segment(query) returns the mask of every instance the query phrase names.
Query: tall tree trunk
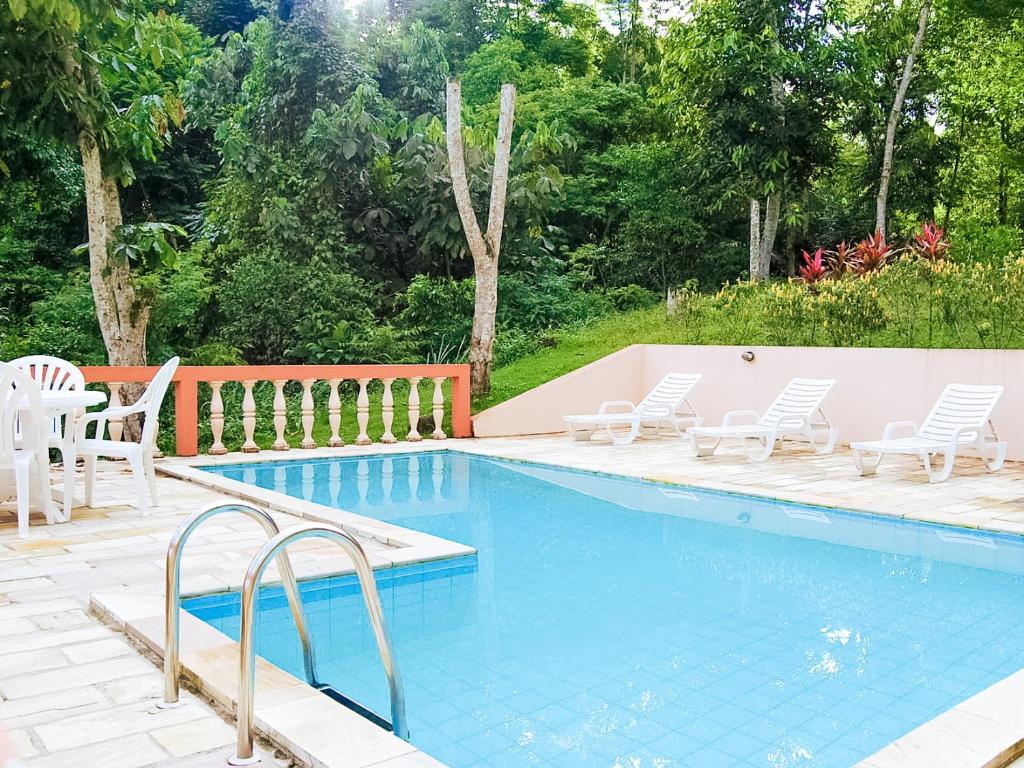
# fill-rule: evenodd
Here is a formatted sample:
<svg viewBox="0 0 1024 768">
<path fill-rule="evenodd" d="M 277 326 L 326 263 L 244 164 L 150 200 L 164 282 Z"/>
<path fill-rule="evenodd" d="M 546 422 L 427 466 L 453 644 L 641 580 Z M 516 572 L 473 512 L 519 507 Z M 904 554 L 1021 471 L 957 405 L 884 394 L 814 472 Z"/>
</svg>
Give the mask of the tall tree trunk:
<svg viewBox="0 0 1024 768">
<path fill-rule="evenodd" d="M 471 393 L 476 396 L 489 394 L 497 307 L 498 267 L 505 211 L 514 117 L 515 87 L 509 83 L 502 86 L 499 119 L 486 234 L 482 234 L 471 200 L 465 163 L 461 122 L 461 89 L 459 81 L 451 79 L 447 86 L 447 146 L 454 196 L 473 261 L 476 282 L 473 325 L 469 354 L 471 370 Z"/>
<path fill-rule="evenodd" d="M 1009 191 L 1009 176 L 1005 153 L 1009 144 L 1009 127 L 1007 119 L 1000 119 L 1000 135 L 1004 148 L 1004 152 L 1000 160 L 998 182 L 998 192 L 997 213 L 999 225 L 1008 225 Z"/>
<path fill-rule="evenodd" d="M 903 70 L 889 117 L 886 131 L 879 189 L 876 201 L 876 229 L 884 235 L 886 231 L 887 217 L 887 202 L 893 161 L 895 138 L 901 117 L 904 101 L 912 78 L 915 59 L 919 53 L 923 43 L 930 15 L 932 0 L 925 0 L 922 5 L 916 34 L 913 43 L 905 61 Z"/>
<path fill-rule="evenodd" d="M 78 139 L 83 164 L 89 238 L 90 280 L 98 320 L 110 366 L 133 366 L 146 364 L 146 332 L 151 308 L 136 294 L 127 260 L 110 257 L 116 229 L 123 222 L 117 180 L 104 172 L 101 152 L 95 139 L 84 131 Z M 129 383 L 122 388 L 122 400 L 126 403 L 133 403 L 145 388 L 141 384 Z M 137 419 L 124 422 L 127 439 L 139 439 L 139 424 Z"/>
<path fill-rule="evenodd" d="M 760 204 L 757 198 L 750 198 L 750 234 L 749 257 L 749 275 L 751 281 L 762 279 L 759 272 L 760 266 L 760 230 L 761 226 L 760 215 Z"/>
<path fill-rule="evenodd" d="M 781 204 L 782 194 L 781 187 L 777 184 L 776 191 L 769 195 L 767 200 L 763 230 L 760 241 L 759 270 L 760 279 L 767 280 L 769 276 L 771 261 L 774 250 L 774 246 L 781 214 Z"/>
</svg>

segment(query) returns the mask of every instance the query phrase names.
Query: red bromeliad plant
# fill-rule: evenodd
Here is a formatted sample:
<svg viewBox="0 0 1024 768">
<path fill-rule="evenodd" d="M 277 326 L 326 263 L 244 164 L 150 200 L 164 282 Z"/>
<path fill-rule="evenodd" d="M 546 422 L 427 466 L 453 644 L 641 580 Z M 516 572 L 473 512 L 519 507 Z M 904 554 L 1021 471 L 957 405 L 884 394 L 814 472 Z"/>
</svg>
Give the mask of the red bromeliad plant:
<svg viewBox="0 0 1024 768">
<path fill-rule="evenodd" d="M 802 251 L 805 264 L 799 269 L 799 273 L 804 283 L 814 286 L 813 285 L 822 281 L 828 277 L 829 273 L 829 269 L 823 260 L 825 250 L 819 247 L 812 256 L 806 251 Z"/>
<path fill-rule="evenodd" d="M 829 267 L 833 277 L 842 277 L 853 271 L 855 259 L 855 250 L 844 241 L 839 244 L 834 251 L 829 252 Z"/>
<path fill-rule="evenodd" d="M 853 264 L 856 274 L 864 274 L 881 269 L 898 252 L 886 240 L 885 236 L 881 231 L 877 231 L 872 235 L 859 242 L 853 249 L 854 255 Z"/>
<path fill-rule="evenodd" d="M 944 230 L 938 227 L 934 222 L 930 223 L 922 223 L 921 231 L 916 234 L 912 246 L 913 252 L 922 258 L 929 261 L 940 261 L 945 258 L 950 248 L 950 244 L 944 238 Z"/>
</svg>

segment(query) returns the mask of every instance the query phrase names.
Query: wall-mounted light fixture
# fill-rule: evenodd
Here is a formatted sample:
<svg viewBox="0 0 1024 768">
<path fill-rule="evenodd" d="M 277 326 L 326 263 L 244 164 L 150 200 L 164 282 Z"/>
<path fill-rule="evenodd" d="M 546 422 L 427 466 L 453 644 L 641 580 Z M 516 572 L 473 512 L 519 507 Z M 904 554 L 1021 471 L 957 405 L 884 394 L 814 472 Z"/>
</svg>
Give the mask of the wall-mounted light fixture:
<svg viewBox="0 0 1024 768">
<path fill-rule="evenodd" d="M 755 353 L 749 350 L 742 353 L 741 356 L 742 359 L 747 362 L 753 362 L 755 358 Z"/>
</svg>

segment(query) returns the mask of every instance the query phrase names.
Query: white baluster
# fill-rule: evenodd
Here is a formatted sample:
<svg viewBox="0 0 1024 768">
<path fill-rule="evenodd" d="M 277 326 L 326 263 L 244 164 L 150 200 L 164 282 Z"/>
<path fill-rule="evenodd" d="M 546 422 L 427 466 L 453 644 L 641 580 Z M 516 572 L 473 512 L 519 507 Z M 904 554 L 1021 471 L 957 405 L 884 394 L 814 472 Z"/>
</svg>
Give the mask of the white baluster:
<svg viewBox="0 0 1024 768">
<path fill-rule="evenodd" d="M 304 432 L 304 436 L 300 446 L 305 449 L 314 449 L 318 446 L 313 438 L 312 434 L 314 422 L 314 401 L 311 389 L 316 379 L 307 379 L 302 381 L 303 391 L 301 403 L 301 419 Z"/>
<path fill-rule="evenodd" d="M 277 380 L 273 382 L 275 389 L 275 394 L 273 402 L 273 422 L 276 432 L 276 438 L 272 446 L 273 450 L 280 451 L 284 451 L 289 450 L 290 446 L 285 439 L 284 433 L 286 428 L 287 408 L 286 400 L 284 394 L 284 387 L 287 382 L 286 380 Z"/>
<path fill-rule="evenodd" d="M 419 412 L 420 400 L 418 387 L 422 377 L 413 377 L 409 379 L 410 387 L 408 405 L 409 429 L 406 439 L 411 442 L 416 442 L 421 440 L 422 438 L 418 431 Z"/>
<path fill-rule="evenodd" d="M 259 447 L 254 439 L 254 435 L 256 423 L 256 408 L 253 390 L 256 380 L 246 380 L 242 382 L 244 390 L 242 405 L 242 422 L 245 439 L 242 448 L 243 453 L 259 453 Z"/>
<path fill-rule="evenodd" d="M 210 383 L 212 391 L 211 402 L 211 414 L 210 419 L 213 442 L 208 452 L 211 455 L 222 455 L 228 452 L 222 441 L 224 425 L 224 409 L 221 390 L 224 382 L 215 381 Z"/>
<path fill-rule="evenodd" d="M 444 397 L 442 387 L 445 377 L 435 377 L 432 401 L 432 412 L 434 423 L 434 429 L 432 435 L 434 439 L 440 440 L 447 439 L 442 427 L 444 414 Z"/>
<path fill-rule="evenodd" d="M 342 379 L 332 379 L 329 381 L 330 391 L 328 403 L 328 413 L 329 423 L 331 430 L 331 436 L 328 441 L 328 447 L 339 447 L 344 445 L 344 440 L 340 437 L 341 415 L 341 403 L 339 393 L 339 386 Z"/>
<path fill-rule="evenodd" d="M 287 472 L 285 466 L 276 466 L 273 472 L 273 490 L 274 490 L 280 493 L 287 493 Z"/>
<path fill-rule="evenodd" d="M 369 418 L 369 400 L 367 392 L 367 385 L 370 379 L 366 378 L 357 379 L 359 386 L 359 391 L 357 399 L 357 420 L 359 429 L 359 433 L 356 441 L 358 445 L 367 445 L 373 443 L 367 433 L 368 422 Z"/>
<path fill-rule="evenodd" d="M 392 389 L 393 378 L 382 379 L 384 386 L 384 391 L 382 397 L 382 420 L 384 428 L 384 432 L 379 441 L 386 444 L 395 443 L 398 441 L 392 432 L 392 428 L 394 415 L 393 402 L 394 404 Z"/>
<path fill-rule="evenodd" d="M 108 404 L 110 408 L 117 408 L 122 406 L 121 393 L 121 388 L 124 384 L 120 382 L 108 382 L 109 394 L 109 400 Z M 121 441 L 123 434 L 123 419 L 120 417 L 113 417 L 108 422 L 107 428 L 109 437 L 112 441 Z M 102 438 L 102 435 L 97 435 L 98 438 Z"/>
</svg>

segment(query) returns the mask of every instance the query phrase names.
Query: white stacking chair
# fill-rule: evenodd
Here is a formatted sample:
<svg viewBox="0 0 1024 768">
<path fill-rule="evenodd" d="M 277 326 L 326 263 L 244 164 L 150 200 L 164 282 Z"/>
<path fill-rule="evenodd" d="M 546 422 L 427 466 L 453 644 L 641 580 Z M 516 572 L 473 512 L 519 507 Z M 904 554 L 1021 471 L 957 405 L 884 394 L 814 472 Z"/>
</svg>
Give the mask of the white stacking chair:
<svg viewBox="0 0 1024 768">
<path fill-rule="evenodd" d="M 43 392 L 66 391 L 80 391 L 85 389 L 84 375 L 77 366 L 60 358 L 44 355 L 32 355 L 11 360 L 10 364 L 30 376 Z M 73 420 L 69 418 L 69 425 L 64 424 L 64 416 L 56 416 L 49 419 L 49 448 L 59 450 L 64 467 L 65 513 L 70 514 L 72 499 L 67 497 L 73 487 L 74 475 L 77 458 L 73 430 Z M 72 434 L 65 433 L 70 427 Z"/>
<path fill-rule="evenodd" d="M 132 470 L 141 514 L 148 514 L 150 504 L 157 506 L 157 496 L 155 472 L 153 457 L 155 451 L 159 412 L 168 388 L 179 363 L 179 357 L 174 357 L 165 363 L 158 371 L 141 397 L 133 405 L 110 408 L 97 412 L 87 414 L 79 420 L 76 440 L 78 453 L 85 457 L 85 506 L 92 506 L 97 458 L 101 456 L 109 458 L 122 458 L 128 461 Z M 107 422 L 113 418 L 124 418 L 136 414 L 143 414 L 144 421 L 140 442 L 118 441 L 104 439 Z M 96 426 L 94 437 L 87 437 L 88 426 L 95 422 Z"/>
<path fill-rule="evenodd" d="M 801 437 L 807 440 L 818 454 L 832 453 L 838 434 L 821 409 L 821 404 L 836 383 L 835 379 L 793 378 L 763 414 L 753 410 L 727 412 L 720 426 L 691 427 L 686 432 L 697 455 L 702 457 L 712 455 L 724 439 L 737 440 L 751 462 L 765 461 L 783 440 L 794 437 Z"/>
<path fill-rule="evenodd" d="M 10 364 L 0 363 L 0 470 L 13 471 L 15 483 L 19 537 L 25 538 L 28 534 L 32 474 L 35 469 L 40 502 L 46 513 L 48 523 L 53 521 L 53 506 L 51 502 L 48 473 L 43 471 L 47 442 L 47 420 L 42 404 L 40 389 L 27 374 Z"/>
<path fill-rule="evenodd" d="M 885 427 L 882 440 L 851 443 L 855 463 L 862 476 L 873 475 L 886 454 L 914 455 L 921 459 L 930 482 L 942 482 L 949 478 L 958 452 L 971 451 L 981 456 L 990 471 L 998 471 L 1004 465 L 1008 443 L 999 440 L 991 421 L 991 415 L 1004 389 L 1003 385 L 983 385 L 949 384 L 943 391 L 919 429 L 914 421 L 891 422 Z M 933 455 L 943 455 L 943 464 L 937 469 L 932 465 Z M 896 430 L 908 430 L 912 435 L 895 437 Z"/>
<path fill-rule="evenodd" d="M 658 435 L 667 427 L 678 436 L 682 436 L 681 423 L 686 422 L 692 425 L 701 425 L 702 419 L 687 398 L 703 375 L 688 373 L 668 373 L 638 405 L 626 400 L 603 402 L 596 414 L 566 416 L 565 420 L 570 432 L 577 441 L 590 440 L 595 433 L 606 434 L 616 446 L 632 443 L 639 434 Z"/>
</svg>

